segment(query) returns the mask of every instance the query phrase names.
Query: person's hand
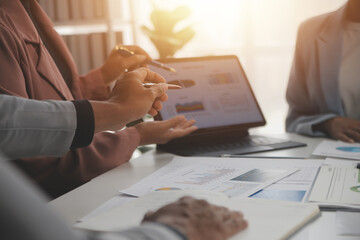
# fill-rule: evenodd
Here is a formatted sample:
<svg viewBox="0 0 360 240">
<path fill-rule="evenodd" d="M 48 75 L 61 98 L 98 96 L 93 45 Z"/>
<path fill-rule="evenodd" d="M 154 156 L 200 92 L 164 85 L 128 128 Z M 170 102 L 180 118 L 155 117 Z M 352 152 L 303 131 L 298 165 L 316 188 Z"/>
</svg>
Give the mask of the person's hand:
<svg viewBox="0 0 360 240">
<path fill-rule="evenodd" d="M 241 212 L 230 211 L 226 208 L 210 204 L 204 200 L 199 200 L 189 197 L 184 197 L 177 201 L 161 208 L 155 212 L 148 212 L 144 217 L 143 222 L 154 222 L 168 225 L 178 230 L 187 236 L 189 240 L 223 240 L 228 238 L 245 229 L 248 224 Z"/>
<path fill-rule="evenodd" d="M 121 80 L 117 81 L 110 95 L 109 102 L 114 102 L 120 105 L 124 108 L 129 109 L 126 113 L 132 121 L 138 119 L 142 117 L 147 113 L 153 116 L 157 115 L 157 111 L 161 110 L 162 106 L 161 102 L 166 101 L 168 97 L 165 91 L 168 89 L 166 84 L 160 84 L 166 82 L 164 78 L 160 75 L 145 68 L 141 68 L 125 74 Z M 147 88 L 142 85 L 144 82 L 161 83 Z"/>
<path fill-rule="evenodd" d="M 155 116 L 162 107 L 162 102 L 167 100 L 166 90 L 168 89 L 167 84 L 160 84 L 166 81 L 159 75 L 145 68 L 140 68 L 136 70 L 125 74 L 121 80 L 117 81 L 110 95 L 110 98 L 106 101 L 90 101 L 91 104 L 94 111 L 95 123 L 95 132 L 107 130 L 118 130 L 125 126 L 126 124 L 142 117 L 147 113 Z M 149 82 L 160 83 L 158 84 L 147 88 L 142 85 L 145 82 Z"/>
<path fill-rule="evenodd" d="M 135 125 L 135 127 L 138 131 L 140 136 L 140 145 L 155 144 L 163 144 L 175 138 L 179 138 L 189 134 L 197 129 L 197 127 L 192 125 L 195 123 L 195 120 L 188 120 L 183 116 L 179 115 L 168 120 L 160 121 L 153 121 L 145 122 Z"/>
<path fill-rule="evenodd" d="M 152 59 L 143 49 L 137 46 L 123 46 L 135 53 L 134 55 L 130 56 L 123 55 L 116 50 L 116 48 L 113 49 L 104 64 L 100 69 L 104 80 L 107 85 L 114 81 L 118 79 L 126 70 L 131 71 L 137 68 L 145 66 L 145 61 L 151 61 Z M 120 46 L 122 45 L 117 45 Z"/>
<path fill-rule="evenodd" d="M 332 138 L 346 142 L 352 143 L 356 142 L 360 142 L 360 121 L 342 117 L 337 117 L 332 119 L 331 119 L 322 123 L 323 128 Z"/>
</svg>

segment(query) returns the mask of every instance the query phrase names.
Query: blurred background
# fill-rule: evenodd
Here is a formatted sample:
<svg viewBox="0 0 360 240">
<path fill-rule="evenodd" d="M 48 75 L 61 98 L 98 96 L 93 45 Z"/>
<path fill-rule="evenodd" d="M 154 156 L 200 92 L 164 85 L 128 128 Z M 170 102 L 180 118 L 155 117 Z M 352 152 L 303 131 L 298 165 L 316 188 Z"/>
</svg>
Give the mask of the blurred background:
<svg viewBox="0 0 360 240">
<path fill-rule="evenodd" d="M 346 0 L 168 0 L 38 0 L 44 9 L 53 20 L 57 31 L 61 34 L 72 52 L 81 74 L 85 74 L 89 69 L 100 66 L 115 43 L 134 44 L 141 46 L 154 58 L 161 56 L 185 57 L 234 54 L 238 56 L 243 65 L 267 121 L 266 127 L 254 130 L 258 133 L 284 133 L 284 123 L 287 111 L 285 94 L 293 57 L 297 30 L 300 23 L 310 17 L 335 10 L 344 4 Z M 166 49 L 160 49 L 164 44 L 168 44 Z"/>
</svg>

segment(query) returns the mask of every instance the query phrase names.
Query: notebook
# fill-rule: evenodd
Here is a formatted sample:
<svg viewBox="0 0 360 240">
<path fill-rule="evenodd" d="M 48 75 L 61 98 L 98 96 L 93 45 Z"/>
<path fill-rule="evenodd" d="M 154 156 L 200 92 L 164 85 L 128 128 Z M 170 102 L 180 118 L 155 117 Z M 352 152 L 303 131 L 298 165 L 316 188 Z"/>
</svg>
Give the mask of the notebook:
<svg viewBox="0 0 360 240">
<path fill-rule="evenodd" d="M 193 133 L 180 139 L 175 139 L 165 144 L 158 145 L 156 149 L 184 156 L 220 156 L 224 154 L 243 154 L 303 146 L 307 144 L 281 139 L 249 135 L 247 131 L 251 128 L 265 125 L 266 121 L 239 60 L 234 54 L 226 56 L 217 56 L 190 58 L 165 59 L 160 61 L 171 67 L 175 68 L 177 72 L 171 72 L 153 66 L 149 66 L 151 70 L 160 74 L 166 79 L 168 83 L 183 86 L 181 90 L 168 90 L 169 99 L 163 103 L 163 108 L 155 119 L 160 120 L 166 120 L 178 115 L 183 115 L 187 118 L 196 120 L 196 125 L 199 129 Z"/>
<path fill-rule="evenodd" d="M 109 211 L 103 213 L 86 219 L 82 222 L 75 225 L 76 228 L 85 229 L 96 231 L 116 231 L 125 229 L 140 225 L 143 217 L 146 212 L 155 210 L 184 196 L 192 196 L 198 199 L 204 199 L 214 204 L 223 206 L 236 211 L 242 211 L 249 224 L 247 229 L 235 235 L 230 239 L 260 239 L 286 239 L 310 221 L 320 214 L 318 206 L 311 204 L 260 199 L 238 198 L 228 198 L 224 193 L 197 190 L 195 191 L 170 190 L 168 191 L 159 191 L 150 193 Z"/>
</svg>

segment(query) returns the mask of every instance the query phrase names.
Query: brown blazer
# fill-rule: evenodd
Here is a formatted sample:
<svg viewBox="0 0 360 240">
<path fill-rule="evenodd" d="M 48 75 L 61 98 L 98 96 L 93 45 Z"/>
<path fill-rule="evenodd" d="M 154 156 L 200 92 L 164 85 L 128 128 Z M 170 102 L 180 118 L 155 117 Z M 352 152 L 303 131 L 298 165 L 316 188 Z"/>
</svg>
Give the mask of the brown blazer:
<svg viewBox="0 0 360 240">
<path fill-rule="evenodd" d="M 92 70 L 88 75 L 79 77 L 70 53 L 61 37 L 56 33 L 50 20 L 35 0 L 0 0 L 0 93 L 41 100 L 47 99 L 62 100 L 85 99 L 104 99 L 108 97 L 109 91 L 103 80 L 99 69 Z M 101 133 L 95 134 L 92 144 L 87 147 L 69 151 L 63 158 L 46 157 L 28 158 L 14 161 L 46 191 L 54 198 L 129 160 L 140 141 L 138 131 L 132 127 L 114 134 L 108 133 Z"/>
</svg>

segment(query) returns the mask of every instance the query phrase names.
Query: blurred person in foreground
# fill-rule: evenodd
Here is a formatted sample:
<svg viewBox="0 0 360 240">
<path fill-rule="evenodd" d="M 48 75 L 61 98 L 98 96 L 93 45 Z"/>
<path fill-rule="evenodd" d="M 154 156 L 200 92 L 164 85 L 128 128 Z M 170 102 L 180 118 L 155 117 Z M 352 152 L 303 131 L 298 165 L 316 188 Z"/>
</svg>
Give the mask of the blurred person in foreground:
<svg viewBox="0 0 360 240">
<path fill-rule="evenodd" d="M 114 100 L 114 96 L 107 101 L 47 101 L 40 101 L 25 99 L 13 96 L 0 95 L 0 109 L 3 114 L 0 117 L 0 176 L 0 190 L 2 194 L 0 201 L 0 238 L 12 240 L 46 240 L 50 239 L 55 240 L 85 240 L 109 240 L 113 239 L 124 240 L 181 240 L 185 239 L 194 240 L 219 240 L 226 239 L 247 227 L 247 222 L 240 212 L 229 211 L 228 209 L 210 204 L 203 200 L 197 200 L 187 196 L 156 211 L 145 214 L 142 225 L 122 231 L 109 233 L 100 233 L 77 231 L 72 229 L 47 207 L 46 203 L 47 199 L 28 179 L 10 165 L 1 153 L 3 149 L 11 158 L 44 155 L 57 156 L 66 152 L 70 146 L 74 147 L 86 132 L 78 130 L 82 128 L 78 124 L 88 120 L 83 118 L 83 113 L 95 119 L 94 123 L 95 132 L 104 129 L 117 128 L 122 121 L 118 118 L 108 118 L 107 114 L 121 113 L 122 101 Z M 171 134 L 182 134 L 182 130 L 175 130 Z M 153 90 L 149 90 L 146 94 L 152 95 Z M 160 123 L 152 122 L 152 127 Z M 138 90 L 142 90 L 142 84 Z"/>
</svg>

